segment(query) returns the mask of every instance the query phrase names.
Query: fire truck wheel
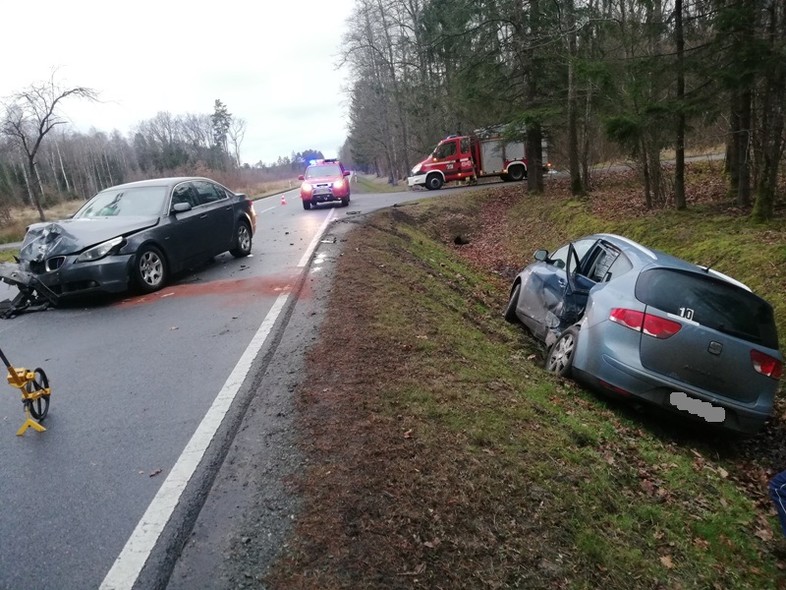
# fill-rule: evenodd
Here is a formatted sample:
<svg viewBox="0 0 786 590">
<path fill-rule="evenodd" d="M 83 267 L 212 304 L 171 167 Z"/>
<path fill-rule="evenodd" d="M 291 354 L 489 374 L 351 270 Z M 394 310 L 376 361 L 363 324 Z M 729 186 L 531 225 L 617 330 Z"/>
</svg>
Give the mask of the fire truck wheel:
<svg viewBox="0 0 786 590">
<path fill-rule="evenodd" d="M 441 188 L 443 184 L 443 181 L 440 175 L 435 173 L 428 176 L 426 180 L 426 185 L 427 189 L 432 190 L 437 190 Z"/>
<path fill-rule="evenodd" d="M 508 168 L 508 175 L 511 181 L 515 182 L 523 180 L 526 176 L 526 171 L 523 165 L 516 165 Z"/>
</svg>

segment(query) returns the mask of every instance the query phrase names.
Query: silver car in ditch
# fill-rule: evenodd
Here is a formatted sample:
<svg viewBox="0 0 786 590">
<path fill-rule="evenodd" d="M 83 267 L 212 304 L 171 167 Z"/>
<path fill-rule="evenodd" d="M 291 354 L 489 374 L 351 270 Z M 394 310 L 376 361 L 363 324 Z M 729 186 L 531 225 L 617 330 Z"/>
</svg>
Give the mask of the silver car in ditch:
<svg viewBox="0 0 786 590">
<path fill-rule="evenodd" d="M 546 370 L 581 381 L 613 395 L 641 400 L 739 432 L 755 433 L 772 414 L 774 397 L 778 389 L 783 365 L 772 307 L 743 284 L 713 269 L 696 265 L 614 234 L 599 234 L 581 238 L 552 252 L 537 250 L 534 262 L 522 270 L 513 282 L 504 316 L 509 322 L 520 322 L 548 346 Z"/>
</svg>

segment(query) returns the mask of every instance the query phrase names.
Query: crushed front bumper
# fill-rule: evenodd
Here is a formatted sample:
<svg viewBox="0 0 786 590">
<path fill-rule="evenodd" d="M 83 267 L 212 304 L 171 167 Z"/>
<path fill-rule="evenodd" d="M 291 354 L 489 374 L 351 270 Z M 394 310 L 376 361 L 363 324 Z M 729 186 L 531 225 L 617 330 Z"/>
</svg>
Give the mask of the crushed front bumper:
<svg viewBox="0 0 786 590">
<path fill-rule="evenodd" d="M 8 263 L 0 263 L 0 281 L 19 288 L 19 294 L 12 299 L 0 302 L 0 317 L 11 317 L 27 311 L 36 311 L 56 306 L 59 302 L 67 298 L 103 293 L 121 293 L 128 290 L 130 273 L 132 266 L 134 254 L 108 256 L 92 262 L 75 263 L 76 255 L 62 257 L 57 268 L 48 271 L 42 268 L 42 272 L 30 272 L 31 263 L 24 262 L 20 264 Z M 32 263 L 34 271 L 36 263 Z"/>
<path fill-rule="evenodd" d="M 8 263 L 0 263 L 0 280 L 19 289 L 19 293 L 12 299 L 0 301 L 0 318 L 10 318 L 23 312 L 44 310 L 57 304 L 59 297 L 45 285 L 32 273 L 22 270 L 20 264 Z"/>
</svg>

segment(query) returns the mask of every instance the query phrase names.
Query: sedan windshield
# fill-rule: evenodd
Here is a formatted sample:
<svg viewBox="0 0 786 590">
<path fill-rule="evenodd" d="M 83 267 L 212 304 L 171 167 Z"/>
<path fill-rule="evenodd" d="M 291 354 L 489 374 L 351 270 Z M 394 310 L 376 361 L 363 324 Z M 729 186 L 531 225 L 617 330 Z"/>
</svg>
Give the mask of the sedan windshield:
<svg viewBox="0 0 786 590">
<path fill-rule="evenodd" d="M 113 216 L 145 216 L 160 215 L 167 197 L 167 187 L 142 187 L 138 188 L 107 190 L 96 195 L 75 214 L 73 218 L 91 218 Z"/>
</svg>

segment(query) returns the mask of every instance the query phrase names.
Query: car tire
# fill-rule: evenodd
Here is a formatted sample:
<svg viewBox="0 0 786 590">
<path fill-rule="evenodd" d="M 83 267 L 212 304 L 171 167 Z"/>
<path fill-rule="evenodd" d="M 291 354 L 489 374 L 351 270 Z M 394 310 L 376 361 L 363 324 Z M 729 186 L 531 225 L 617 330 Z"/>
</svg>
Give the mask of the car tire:
<svg viewBox="0 0 786 590">
<path fill-rule="evenodd" d="M 235 242 L 235 247 L 230 250 L 231 255 L 237 258 L 241 258 L 250 255 L 252 246 L 252 235 L 250 227 L 246 221 L 239 221 L 236 231 Z"/>
<path fill-rule="evenodd" d="M 341 199 L 341 206 L 346 207 L 349 205 L 350 201 L 350 197 L 348 196 L 345 198 Z"/>
<path fill-rule="evenodd" d="M 518 317 L 516 314 L 516 308 L 520 293 L 521 287 L 521 283 L 516 283 L 512 291 L 504 313 L 504 319 L 508 322 L 514 324 L 519 323 Z"/>
<path fill-rule="evenodd" d="M 302 202 L 304 211 L 305 210 L 309 210 L 311 207 L 311 202 L 307 200 L 303 200 Z"/>
<path fill-rule="evenodd" d="M 426 179 L 426 188 L 429 190 L 439 190 L 443 185 L 443 181 L 441 175 L 434 173 L 429 175 Z"/>
<path fill-rule="evenodd" d="M 545 363 L 545 367 L 547 371 L 562 377 L 571 377 L 573 364 L 579 331 L 576 327 L 570 327 L 563 332 L 549 350 Z"/>
<path fill-rule="evenodd" d="M 133 268 L 134 276 L 134 281 L 139 289 L 144 293 L 151 293 L 160 289 L 166 284 L 168 271 L 167 263 L 161 251 L 156 246 L 148 245 L 141 248 L 137 253 Z"/>
<path fill-rule="evenodd" d="M 508 172 L 507 176 L 509 177 L 510 181 L 517 182 L 522 180 L 526 178 L 526 168 L 522 165 L 515 165 L 508 168 Z"/>
</svg>

